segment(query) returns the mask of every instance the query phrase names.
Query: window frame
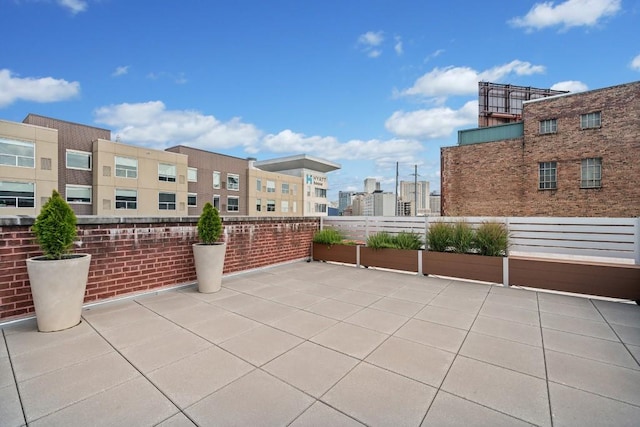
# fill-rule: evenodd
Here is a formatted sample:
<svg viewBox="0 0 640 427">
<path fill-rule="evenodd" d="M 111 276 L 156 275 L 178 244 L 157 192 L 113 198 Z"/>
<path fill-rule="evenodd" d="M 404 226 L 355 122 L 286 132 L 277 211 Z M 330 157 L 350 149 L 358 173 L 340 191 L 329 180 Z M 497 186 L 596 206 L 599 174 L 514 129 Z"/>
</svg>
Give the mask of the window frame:
<svg viewBox="0 0 640 427">
<path fill-rule="evenodd" d="M 197 193 L 188 193 L 187 196 L 187 207 L 197 207 Z M 192 199 L 195 201 L 194 204 L 191 204 L 190 201 Z"/>
<path fill-rule="evenodd" d="M 257 192 L 261 192 L 262 190 L 262 182 L 261 178 L 257 178 L 256 181 L 256 190 Z"/>
<path fill-rule="evenodd" d="M 92 195 L 92 185 L 79 185 L 67 184 L 65 187 L 65 198 L 66 202 L 70 204 L 74 204 L 91 205 L 93 200 Z M 69 189 L 80 189 L 89 190 L 89 201 L 77 201 L 69 200 Z"/>
<path fill-rule="evenodd" d="M 190 182 L 197 182 L 198 169 L 193 167 L 188 167 L 187 172 L 187 181 Z M 191 176 L 195 173 L 195 177 Z"/>
<path fill-rule="evenodd" d="M 137 210 L 138 193 L 138 189 L 122 188 L 116 188 L 114 192 L 115 210 Z M 118 192 L 131 192 L 135 193 L 135 201 L 127 200 L 118 200 Z M 118 207 L 118 203 L 124 203 L 124 207 Z M 130 196 L 126 196 L 121 194 L 120 197 L 132 197 Z"/>
<path fill-rule="evenodd" d="M 275 199 L 269 199 L 268 198 L 266 207 L 267 207 L 266 211 L 269 212 L 276 212 L 276 203 Z"/>
<path fill-rule="evenodd" d="M 557 119 L 553 118 L 554 119 L 544 119 L 539 121 L 539 135 L 553 134 L 557 133 Z"/>
<path fill-rule="evenodd" d="M 594 112 L 582 114 L 580 116 L 580 126 L 581 130 L 590 129 L 596 129 L 601 127 L 601 111 L 594 111 Z M 597 118 L 597 124 L 596 121 L 596 116 Z"/>
<path fill-rule="evenodd" d="M 227 196 L 227 206 L 226 211 L 229 212 L 239 212 L 239 196 Z M 232 206 L 230 202 L 231 200 L 235 200 L 236 202 L 236 204 L 234 205 L 236 209 L 230 209 L 231 205 Z"/>
<path fill-rule="evenodd" d="M 290 184 L 288 183 L 281 183 L 281 194 L 290 194 Z"/>
<path fill-rule="evenodd" d="M 213 171 L 212 176 L 212 180 L 213 189 L 221 189 L 221 173 L 218 171 Z"/>
<path fill-rule="evenodd" d="M 266 183 L 266 192 L 269 193 L 275 193 L 276 191 L 276 185 L 275 181 L 269 180 L 267 180 Z"/>
<path fill-rule="evenodd" d="M 78 170 L 91 171 L 93 165 L 92 158 L 92 154 L 93 153 L 79 150 L 66 149 L 65 156 L 65 166 L 67 169 Z M 89 163 L 88 167 L 83 167 L 69 166 L 69 156 L 70 154 L 78 156 L 83 156 L 87 158 Z"/>
<path fill-rule="evenodd" d="M 31 148 L 33 155 L 33 157 L 15 154 L 8 154 L 10 153 L 2 154 L 0 151 L 0 156 L 13 157 L 15 161 L 13 164 L 5 163 L 0 163 L 0 166 L 19 167 L 28 168 L 32 169 L 35 168 L 36 148 L 36 142 L 15 140 L 6 138 L 0 137 L 0 144 L 4 144 Z M 18 159 L 31 159 L 32 161 L 30 166 L 21 165 Z"/>
<path fill-rule="evenodd" d="M 158 162 L 158 181 L 175 183 L 177 178 L 177 168 L 176 164 Z M 166 173 L 161 173 L 161 167 L 168 167 L 169 171 Z M 173 171 L 173 175 L 169 174 Z"/>
<path fill-rule="evenodd" d="M 0 200 L 7 199 L 14 199 L 16 205 L 7 205 L 3 203 L 0 203 L 0 209 L 4 209 L 6 208 L 13 209 L 24 208 L 31 209 L 35 208 L 36 184 L 35 182 L 6 181 L 0 181 L 0 184 L 9 184 L 30 185 L 33 189 L 31 197 L 27 196 L 19 196 L 21 195 L 9 196 L 10 195 L 4 196 L 3 193 L 2 186 L 0 186 Z M 21 205 L 21 200 L 25 201 L 30 201 L 33 203 L 27 203 L 27 205 Z M 24 193 L 28 194 L 28 192 L 14 191 L 11 193 Z"/>
<path fill-rule="evenodd" d="M 227 190 L 234 191 L 240 191 L 240 176 L 239 174 L 235 174 L 227 173 Z M 230 180 L 232 180 L 235 179 L 236 181 L 232 186 Z"/>
<path fill-rule="evenodd" d="M 133 157 L 121 156 L 114 156 L 114 163 L 115 177 L 129 179 L 138 179 L 138 159 Z M 132 167 L 121 162 L 119 168 L 118 160 L 127 160 L 135 162 L 135 169 L 127 169 Z M 126 175 L 118 175 L 118 170 L 124 171 Z M 136 176 L 129 176 L 132 171 Z"/>
<path fill-rule="evenodd" d="M 289 201 L 287 200 L 281 200 L 281 210 L 279 210 L 283 213 L 288 213 L 289 211 Z"/>
<path fill-rule="evenodd" d="M 176 202 L 176 193 L 172 192 L 158 192 L 158 210 L 161 211 L 175 211 L 177 203 Z M 169 196 L 173 196 L 173 201 L 161 201 L 161 197 L 162 195 Z"/>
<path fill-rule="evenodd" d="M 261 212 L 262 211 L 261 198 L 257 198 L 256 201 L 256 210 L 257 212 Z"/>
<path fill-rule="evenodd" d="M 602 157 L 594 157 L 592 158 L 587 158 L 581 159 L 581 169 L 580 177 L 581 175 L 580 189 L 597 189 L 602 188 Z M 593 163 L 589 164 L 591 160 Z"/>
<path fill-rule="evenodd" d="M 557 170 L 558 172 L 557 161 L 548 161 L 546 162 L 539 162 L 538 173 L 539 171 L 538 182 L 538 190 L 557 190 L 558 179 Z"/>
</svg>

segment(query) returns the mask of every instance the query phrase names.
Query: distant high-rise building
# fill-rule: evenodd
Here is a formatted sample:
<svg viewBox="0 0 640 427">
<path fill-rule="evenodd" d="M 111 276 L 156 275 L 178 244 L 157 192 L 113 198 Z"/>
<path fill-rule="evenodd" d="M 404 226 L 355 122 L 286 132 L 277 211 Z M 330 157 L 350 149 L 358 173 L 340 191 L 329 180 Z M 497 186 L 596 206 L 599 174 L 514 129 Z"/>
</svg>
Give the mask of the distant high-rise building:
<svg viewBox="0 0 640 427">
<path fill-rule="evenodd" d="M 414 216 L 418 215 L 423 216 L 429 214 L 429 181 L 417 181 L 417 183 L 413 181 L 400 181 L 399 200 L 403 202 L 411 202 L 411 211 L 410 215 Z"/>
<path fill-rule="evenodd" d="M 376 180 L 375 178 L 366 178 L 364 181 L 364 192 L 367 193 L 372 193 L 378 189 L 379 189 L 379 185 Z"/>
<path fill-rule="evenodd" d="M 343 214 L 346 208 L 352 205 L 352 201 L 356 193 L 351 191 L 339 191 L 339 196 L 338 209 L 339 215 Z"/>
</svg>

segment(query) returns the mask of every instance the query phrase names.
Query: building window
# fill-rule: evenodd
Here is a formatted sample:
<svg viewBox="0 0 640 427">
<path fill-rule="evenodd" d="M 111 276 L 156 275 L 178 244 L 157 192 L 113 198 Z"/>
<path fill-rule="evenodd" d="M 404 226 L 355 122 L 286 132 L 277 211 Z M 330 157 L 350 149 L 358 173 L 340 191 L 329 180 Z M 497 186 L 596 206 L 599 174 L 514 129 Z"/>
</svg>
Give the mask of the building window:
<svg viewBox="0 0 640 427">
<path fill-rule="evenodd" d="M 86 204 L 90 204 L 92 201 L 92 186 L 67 185 L 65 190 L 66 196 L 66 201 L 69 203 Z"/>
<path fill-rule="evenodd" d="M 220 210 L 220 196 L 218 195 L 214 195 L 213 198 L 213 204 L 214 208 L 218 209 L 219 212 Z"/>
<path fill-rule="evenodd" d="M 34 204 L 35 184 L 33 183 L 0 181 L 0 208 L 33 208 Z"/>
<path fill-rule="evenodd" d="M 281 186 L 281 190 L 282 194 L 289 194 L 289 184 L 287 183 L 282 183 Z"/>
<path fill-rule="evenodd" d="M 281 201 L 281 211 L 282 213 L 286 213 L 289 212 L 289 202 L 287 201 Z"/>
<path fill-rule="evenodd" d="M 138 168 L 138 160 L 134 158 L 123 157 L 115 156 L 115 174 L 117 177 L 132 178 L 134 179 L 137 178 Z"/>
<path fill-rule="evenodd" d="M 557 189 L 557 164 L 554 160 L 553 162 L 539 162 L 539 190 L 553 189 Z"/>
<path fill-rule="evenodd" d="M 292 193 L 295 197 L 297 194 L 297 184 L 293 184 L 292 189 Z"/>
<path fill-rule="evenodd" d="M 327 190 L 325 189 L 319 188 L 315 188 L 315 197 L 324 198 L 328 197 L 327 196 Z"/>
<path fill-rule="evenodd" d="M 71 150 L 66 150 L 66 167 L 69 169 L 88 170 L 92 170 L 92 154 L 88 152 L 77 151 Z"/>
<path fill-rule="evenodd" d="M 176 182 L 176 166 L 171 164 L 167 164 L 159 163 L 158 168 L 158 173 L 159 181 L 172 182 Z"/>
<path fill-rule="evenodd" d="M 176 194 L 174 193 L 159 193 L 159 210 L 176 210 Z"/>
<path fill-rule="evenodd" d="M 581 129 L 595 128 L 599 128 L 601 125 L 601 112 L 592 112 L 594 113 L 582 114 L 580 117 L 580 121 Z"/>
<path fill-rule="evenodd" d="M 239 210 L 239 198 L 234 196 L 229 196 L 227 199 L 227 211 L 230 212 L 238 212 Z"/>
<path fill-rule="evenodd" d="M 601 188 L 602 158 L 588 158 L 586 159 L 582 159 L 581 164 L 581 188 Z"/>
<path fill-rule="evenodd" d="M 197 182 L 197 168 L 188 167 L 188 173 L 187 171 L 188 182 Z"/>
<path fill-rule="evenodd" d="M 549 119 L 545 120 L 541 120 L 540 123 L 540 129 L 539 133 L 542 134 L 547 134 L 556 133 L 557 131 L 557 119 Z"/>
<path fill-rule="evenodd" d="M 275 193 L 275 181 L 267 180 L 266 184 L 267 192 L 274 193 Z"/>
<path fill-rule="evenodd" d="M 267 200 L 267 212 L 275 212 L 276 209 L 274 208 L 276 207 L 275 200 Z"/>
<path fill-rule="evenodd" d="M 257 179 L 256 182 L 256 191 L 260 192 L 261 190 L 262 192 L 262 186 L 261 179 Z"/>
<path fill-rule="evenodd" d="M 324 204 L 315 203 L 315 212 L 320 213 L 325 213 L 326 211 L 327 206 L 328 205 Z"/>
<path fill-rule="evenodd" d="M 35 162 L 35 144 L 30 142 L 15 141 L 3 138 L 0 138 L 0 165 L 34 168 Z"/>
<path fill-rule="evenodd" d="M 221 187 L 221 176 L 220 172 L 216 171 L 214 171 L 213 174 L 213 188 L 216 189 L 220 189 Z"/>
<path fill-rule="evenodd" d="M 227 174 L 227 188 L 228 190 L 232 190 L 239 191 L 239 182 L 240 178 L 239 175 L 235 174 Z"/>
<path fill-rule="evenodd" d="M 256 211 L 259 212 L 261 211 L 261 199 L 257 199 L 256 202 Z"/>
<path fill-rule="evenodd" d="M 297 213 L 297 202 L 295 201 L 293 201 L 292 207 L 292 211 L 293 213 Z"/>
<path fill-rule="evenodd" d="M 137 209 L 137 190 L 121 189 L 115 189 L 115 197 L 116 201 L 115 205 L 116 209 L 120 209 L 133 210 Z"/>
<path fill-rule="evenodd" d="M 188 193 L 188 204 L 187 202 L 188 207 L 197 207 L 197 194 L 195 193 Z"/>
</svg>

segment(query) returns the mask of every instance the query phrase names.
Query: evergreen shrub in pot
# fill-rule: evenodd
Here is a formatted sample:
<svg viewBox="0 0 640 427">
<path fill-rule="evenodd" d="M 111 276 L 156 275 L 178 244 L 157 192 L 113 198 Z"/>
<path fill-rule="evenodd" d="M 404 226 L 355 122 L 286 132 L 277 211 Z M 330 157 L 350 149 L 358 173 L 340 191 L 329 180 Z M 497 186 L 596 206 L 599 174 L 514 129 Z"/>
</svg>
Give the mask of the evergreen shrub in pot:
<svg viewBox="0 0 640 427">
<path fill-rule="evenodd" d="M 72 209 L 55 189 L 50 199 L 43 206 L 31 229 L 44 255 L 27 259 L 27 267 L 39 331 L 49 332 L 67 329 L 80 323 L 81 315 L 91 258 L 91 254 L 76 254 L 71 251 L 77 236 L 77 219 Z"/>
<path fill-rule="evenodd" d="M 197 224 L 197 231 L 200 242 L 193 245 L 194 258 L 199 292 L 206 293 L 211 293 L 220 291 L 226 250 L 226 243 L 222 242 L 218 242 L 222 234 L 223 229 L 221 219 L 218 210 L 208 201 L 204 206 Z"/>
</svg>

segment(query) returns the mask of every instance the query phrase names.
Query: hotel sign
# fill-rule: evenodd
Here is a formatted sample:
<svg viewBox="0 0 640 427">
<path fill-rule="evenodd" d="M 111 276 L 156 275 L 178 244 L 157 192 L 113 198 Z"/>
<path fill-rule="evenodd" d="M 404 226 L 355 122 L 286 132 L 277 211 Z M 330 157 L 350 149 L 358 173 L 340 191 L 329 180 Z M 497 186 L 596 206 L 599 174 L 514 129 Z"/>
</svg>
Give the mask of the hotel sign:
<svg viewBox="0 0 640 427">
<path fill-rule="evenodd" d="M 310 174 L 307 174 L 305 178 L 305 183 L 307 184 L 311 184 L 319 186 L 325 186 L 327 181 L 327 178 L 323 176 L 318 176 Z"/>
</svg>

